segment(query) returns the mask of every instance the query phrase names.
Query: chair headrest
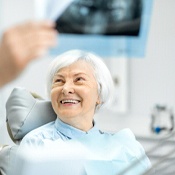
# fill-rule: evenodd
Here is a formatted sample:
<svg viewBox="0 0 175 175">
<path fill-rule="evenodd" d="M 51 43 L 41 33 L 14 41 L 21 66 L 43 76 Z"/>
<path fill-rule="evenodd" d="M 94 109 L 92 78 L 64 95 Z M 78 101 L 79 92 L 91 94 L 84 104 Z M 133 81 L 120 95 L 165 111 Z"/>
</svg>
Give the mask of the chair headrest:
<svg viewBox="0 0 175 175">
<path fill-rule="evenodd" d="M 57 117 L 52 107 L 51 102 L 43 99 L 40 99 L 36 98 L 28 91 L 24 88 L 19 87 L 15 88 L 14 88 L 9 97 L 6 103 L 6 113 L 7 123 L 9 134 L 11 138 L 14 142 L 21 140 L 28 132 L 49 122 L 54 121 Z"/>
</svg>

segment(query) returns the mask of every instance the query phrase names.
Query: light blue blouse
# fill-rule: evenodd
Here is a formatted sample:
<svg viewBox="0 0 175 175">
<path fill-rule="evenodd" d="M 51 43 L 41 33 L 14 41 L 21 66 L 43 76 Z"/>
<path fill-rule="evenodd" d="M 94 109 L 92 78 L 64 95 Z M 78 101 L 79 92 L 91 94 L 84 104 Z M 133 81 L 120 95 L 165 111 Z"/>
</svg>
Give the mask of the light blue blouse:
<svg viewBox="0 0 175 175">
<path fill-rule="evenodd" d="M 70 151 L 74 154 L 74 157 L 80 157 L 85 160 L 83 164 L 83 172 L 79 174 L 96 175 L 116 175 L 122 172 L 126 175 L 139 175 L 141 174 L 151 167 L 150 161 L 146 155 L 144 150 L 140 143 L 136 140 L 134 134 L 128 129 L 124 129 L 114 134 L 102 132 L 98 129 L 94 122 L 94 127 L 87 132 L 82 131 L 67 124 L 62 122 L 60 119 L 56 119 L 56 120 L 30 132 L 30 133 L 25 136 L 21 143 L 21 146 L 37 147 L 41 145 L 49 148 L 54 145 L 58 148 L 58 144 L 59 145 L 67 143 L 68 147 L 64 146 L 64 151 L 66 150 L 67 153 L 71 154 Z"/>
</svg>

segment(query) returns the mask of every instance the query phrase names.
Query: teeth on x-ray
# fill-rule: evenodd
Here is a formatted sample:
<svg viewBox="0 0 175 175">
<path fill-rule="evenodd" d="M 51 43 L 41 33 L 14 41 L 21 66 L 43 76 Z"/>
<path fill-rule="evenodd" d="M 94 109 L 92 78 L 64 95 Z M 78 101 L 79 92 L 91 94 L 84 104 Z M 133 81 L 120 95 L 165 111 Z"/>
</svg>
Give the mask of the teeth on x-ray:
<svg viewBox="0 0 175 175">
<path fill-rule="evenodd" d="M 72 2 L 58 18 L 56 21 L 57 24 L 56 27 L 60 33 L 64 33 L 85 34 L 92 34 L 113 35 L 133 35 L 137 36 L 139 34 L 141 14 L 142 10 L 142 0 L 95 0 L 97 1 L 91 0 L 76 0 Z"/>
</svg>

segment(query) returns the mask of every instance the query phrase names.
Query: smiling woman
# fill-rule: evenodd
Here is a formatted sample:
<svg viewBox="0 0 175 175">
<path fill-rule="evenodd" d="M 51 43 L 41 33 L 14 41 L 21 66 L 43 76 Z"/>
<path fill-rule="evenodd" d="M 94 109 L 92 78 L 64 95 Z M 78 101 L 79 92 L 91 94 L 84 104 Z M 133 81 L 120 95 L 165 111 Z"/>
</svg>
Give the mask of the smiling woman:
<svg viewBox="0 0 175 175">
<path fill-rule="evenodd" d="M 67 123 L 82 130 L 87 131 L 93 126 L 92 124 L 95 108 L 99 103 L 100 105 L 100 99 L 99 99 L 97 82 L 96 81 L 93 72 L 93 70 L 90 64 L 84 61 L 77 61 L 77 62 L 70 65 L 64 68 L 60 69 L 54 78 L 52 85 L 51 94 L 51 99 L 53 108 L 60 119 L 66 123 Z M 76 119 L 76 123 L 74 122 Z"/>
<path fill-rule="evenodd" d="M 91 53 L 78 50 L 71 50 L 59 56 L 53 60 L 48 70 L 47 85 L 48 94 L 51 99 L 52 106 L 57 116 L 56 120 L 30 132 L 30 133 L 25 136 L 21 143 L 21 147 L 30 147 L 34 148 L 43 147 L 52 149 L 53 144 L 57 148 L 49 153 L 49 158 L 56 154 L 57 160 L 55 161 L 61 162 L 55 171 L 59 174 L 60 170 L 62 175 L 67 174 L 68 166 L 70 172 L 79 172 L 75 175 L 96 174 L 105 174 L 113 175 L 119 173 L 132 164 L 137 165 L 131 170 L 131 174 L 140 174 L 145 171 L 150 167 L 150 162 L 145 153 L 143 148 L 136 140 L 133 134 L 128 128 L 114 134 L 106 133 L 99 130 L 94 120 L 95 113 L 103 107 L 111 103 L 113 95 L 113 82 L 109 70 L 99 57 Z M 71 165 L 72 160 L 78 164 L 69 167 L 68 161 Z M 39 174 L 43 174 L 43 172 L 36 172 Z"/>
<path fill-rule="evenodd" d="M 57 57 L 51 64 L 49 68 L 48 75 L 48 94 L 51 98 L 53 108 L 61 120 L 75 127 L 84 131 L 88 131 L 92 126 L 93 117 L 96 110 L 106 103 L 110 103 L 112 101 L 114 88 L 112 79 L 109 71 L 106 66 L 101 59 L 97 56 L 93 54 L 78 50 L 73 50 L 65 53 Z"/>
</svg>

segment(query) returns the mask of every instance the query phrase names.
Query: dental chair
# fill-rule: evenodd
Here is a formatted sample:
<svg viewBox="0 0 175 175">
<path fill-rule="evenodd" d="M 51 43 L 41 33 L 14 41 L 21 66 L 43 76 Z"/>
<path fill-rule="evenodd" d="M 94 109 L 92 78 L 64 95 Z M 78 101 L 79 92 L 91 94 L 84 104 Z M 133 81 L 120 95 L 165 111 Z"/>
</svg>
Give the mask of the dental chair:
<svg viewBox="0 0 175 175">
<path fill-rule="evenodd" d="M 26 134 L 32 130 L 45 124 L 55 120 L 56 119 L 56 115 L 51 105 L 51 102 L 43 99 L 39 96 L 37 94 L 31 93 L 24 88 L 19 87 L 15 88 L 14 88 L 9 97 L 6 104 L 6 114 L 7 128 L 10 138 L 12 139 L 15 144 L 13 145 L 0 145 L 0 175 L 8 175 L 9 170 L 13 164 L 12 158 L 15 154 L 17 151 L 20 144 L 20 142 Z"/>
</svg>

